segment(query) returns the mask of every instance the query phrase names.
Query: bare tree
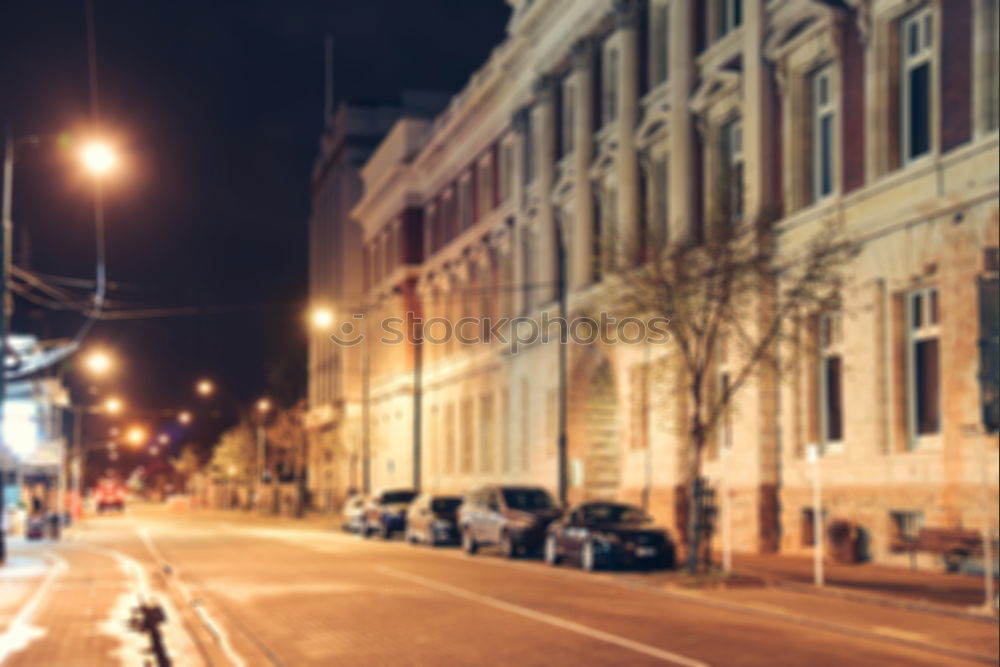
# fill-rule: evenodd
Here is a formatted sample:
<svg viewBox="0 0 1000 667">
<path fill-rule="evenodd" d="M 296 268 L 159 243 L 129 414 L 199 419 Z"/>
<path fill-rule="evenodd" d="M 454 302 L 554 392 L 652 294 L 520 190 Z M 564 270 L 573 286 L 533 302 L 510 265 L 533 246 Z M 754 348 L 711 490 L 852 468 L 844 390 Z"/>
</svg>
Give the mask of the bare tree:
<svg viewBox="0 0 1000 667">
<path fill-rule="evenodd" d="M 692 573 L 698 572 L 701 523 L 698 489 L 704 451 L 720 421 L 744 387 L 758 374 L 779 371 L 776 350 L 781 339 L 799 340 L 793 333 L 802 314 L 821 312 L 836 303 L 841 269 L 857 249 L 833 223 L 826 223 L 821 233 L 800 240 L 793 248 L 777 226 L 778 216 L 769 211 L 752 219 L 726 214 L 728 207 L 724 201 L 721 215 L 698 237 L 670 243 L 652 233 L 640 234 L 635 242 L 612 244 L 607 251 L 627 260 L 630 266 L 615 273 L 611 280 L 621 282 L 620 288 L 613 289 L 615 306 L 630 314 L 666 317 L 669 321 L 672 361 L 678 365 L 678 385 L 667 388 L 672 396 L 681 391 L 684 398 L 687 451 L 687 506 L 686 529 L 687 565 Z M 719 385 L 717 371 L 722 355 L 726 355 L 727 383 Z"/>
</svg>

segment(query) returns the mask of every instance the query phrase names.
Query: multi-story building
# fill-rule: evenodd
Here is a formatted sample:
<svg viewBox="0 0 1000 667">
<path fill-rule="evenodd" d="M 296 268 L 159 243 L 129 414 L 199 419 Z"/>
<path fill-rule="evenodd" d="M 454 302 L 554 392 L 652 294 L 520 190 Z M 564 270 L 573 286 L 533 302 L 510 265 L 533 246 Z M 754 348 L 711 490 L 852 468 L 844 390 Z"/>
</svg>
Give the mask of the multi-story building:
<svg viewBox="0 0 1000 667">
<path fill-rule="evenodd" d="M 565 395 L 560 382 L 560 345 L 529 343 L 516 351 L 464 317 L 558 315 L 560 276 L 567 276 L 567 313 L 591 312 L 610 297 L 608 285 L 624 259 L 609 238 L 652 233 L 671 244 L 697 242 L 716 203 L 724 198 L 740 216 L 778 211 L 781 246 L 793 249 L 833 223 L 862 246 L 845 275 L 840 310 L 814 315 L 818 352 L 801 355 L 789 373 L 759 373 L 741 390 L 726 426 L 732 433 L 729 456 L 709 447 L 703 471 L 714 484 L 727 473 L 734 547 L 752 551 L 809 549 L 812 470 L 805 453 L 813 443 L 821 455 L 826 516 L 854 522 L 867 536 L 870 557 L 891 562 L 894 537 L 920 526 L 979 527 L 997 497 L 996 390 L 977 341 L 997 334 L 998 154 L 997 4 L 995 0 L 508 0 L 512 10 L 507 37 L 438 118 L 399 120 L 363 169 L 364 193 L 354 210 L 363 243 L 366 341 L 349 353 L 366 360 L 365 419 L 371 487 L 410 485 L 457 492 L 486 480 L 558 484 L 561 395 L 566 397 L 568 499 L 609 496 L 644 503 L 659 520 L 676 527 L 683 503 L 688 449 L 682 402 L 672 399 L 670 345 L 568 345 Z M 409 337 L 378 331 L 389 317 L 408 318 L 420 319 Z"/>
<path fill-rule="evenodd" d="M 360 170 L 386 133 L 401 116 L 429 116 L 439 112 L 448 98 L 438 93 L 407 91 L 398 103 L 372 104 L 341 104 L 326 122 L 311 180 L 312 208 L 309 224 L 309 301 L 314 314 L 325 325 L 311 329 L 308 353 L 308 409 L 306 425 L 310 433 L 308 485 L 317 507 L 331 509 L 337 496 L 362 487 L 362 432 L 348 429 L 348 416 L 359 422 L 362 408 L 361 358 L 346 354 L 328 339 L 330 328 L 353 322 L 350 314 L 362 312 L 364 281 L 360 224 L 350 213 L 362 194 Z"/>
</svg>

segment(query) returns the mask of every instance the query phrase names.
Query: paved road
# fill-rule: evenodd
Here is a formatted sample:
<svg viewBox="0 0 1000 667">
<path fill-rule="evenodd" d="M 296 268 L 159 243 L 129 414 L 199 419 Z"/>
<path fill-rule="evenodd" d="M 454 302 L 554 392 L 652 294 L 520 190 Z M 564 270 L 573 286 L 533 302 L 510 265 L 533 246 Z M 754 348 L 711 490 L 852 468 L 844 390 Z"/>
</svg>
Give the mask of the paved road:
<svg viewBox="0 0 1000 667">
<path fill-rule="evenodd" d="M 77 528 L 73 539 L 49 551 L 63 566 L 32 622 L 38 638 L 29 637 L 25 648 L 7 653 L 7 665 L 130 663 L 148 637 L 124 629 L 124 620 L 138 599 L 155 600 L 166 607 L 168 622 L 160 626 L 162 641 L 174 664 L 327 665 L 799 665 L 975 664 L 896 642 L 799 624 L 735 605 L 721 606 L 566 568 L 554 570 L 529 561 L 508 562 L 488 553 L 470 558 L 453 549 L 432 549 L 362 539 L 337 533 L 197 516 L 176 516 L 149 510 L 89 521 Z M 81 657 L 84 645 L 109 657 L 105 661 Z M 59 628 L 77 628 L 66 635 Z"/>
</svg>

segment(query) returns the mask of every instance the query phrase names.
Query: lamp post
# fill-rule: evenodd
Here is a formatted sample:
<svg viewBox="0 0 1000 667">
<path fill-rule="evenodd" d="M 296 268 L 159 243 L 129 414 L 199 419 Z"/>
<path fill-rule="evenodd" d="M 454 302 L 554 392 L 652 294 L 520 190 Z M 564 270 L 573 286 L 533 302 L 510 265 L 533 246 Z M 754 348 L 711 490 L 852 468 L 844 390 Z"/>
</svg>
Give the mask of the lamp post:
<svg viewBox="0 0 1000 667">
<path fill-rule="evenodd" d="M 264 425 L 264 419 L 266 415 L 271 409 L 272 405 L 269 399 L 261 397 L 256 406 L 258 414 L 256 433 L 257 443 L 257 460 L 254 491 L 254 499 L 258 514 L 261 513 L 262 479 L 266 462 L 266 435 Z"/>
<path fill-rule="evenodd" d="M 818 444 L 810 444 L 808 448 L 808 460 L 813 468 L 813 481 L 812 486 L 813 508 L 814 558 L 814 584 L 820 587 L 824 585 L 824 571 L 823 558 L 824 544 L 821 493 L 821 452 Z"/>
</svg>

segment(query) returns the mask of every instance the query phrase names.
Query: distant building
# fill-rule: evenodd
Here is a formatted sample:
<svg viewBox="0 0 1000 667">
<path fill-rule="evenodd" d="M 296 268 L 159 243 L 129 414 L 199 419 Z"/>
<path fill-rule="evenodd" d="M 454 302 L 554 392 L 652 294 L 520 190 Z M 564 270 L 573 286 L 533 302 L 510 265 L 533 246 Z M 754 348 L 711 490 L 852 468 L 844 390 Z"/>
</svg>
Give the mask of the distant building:
<svg viewBox="0 0 1000 667">
<path fill-rule="evenodd" d="M 812 327 L 823 343 L 788 376 L 761 373 L 740 394 L 731 421 L 730 479 L 735 548 L 747 551 L 805 551 L 812 544 L 808 444 L 822 451 L 825 518 L 851 521 L 866 535 L 869 557 L 886 562 L 902 559 L 893 546 L 923 526 L 979 528 L 997 502 L 996 361 L 998 217 L 998 42 L 996 0 L 708 0 L 507 0 L 513 8 L 507 38 L 437 119 L 401 118 L 363 167 L 364 193 L 353 209 L 364 260 L 361 311 L 369 325 L 408 314 L 455 323 L 464 316 L 539 316 L 556 312 L 558 230 L 566 242 L 571 313 L 602 303 L 615 262 L 600 241 L 611 233 L 654 228 L 674 243 L 698 238 L 713 203 L 729 197 L 743 215 L 780 210 L 783 241 L 794 246 L 833 220 L 864 244 L 837 312 L 815 313 Z M 532 345 L 516 354 L 500 343 L 433 343 L 444 331 L 429 327 L 421 343 L 383 344 L 370 334 L 365 344 L 322 352 L 347 355 L 365 379 L 364 403 L 345 415 L 348 433 L 367 433 L 371 487 L 411 486 L 455 492 L 486 481 L 530 482 L 557 487 L 558 345 Z M 686 442 L 682 401 L 672 399 L 670 346 L 572 345 L 569 350 L 569 499 L 608 497 L 646 503 L 657 519 L 676 529 L 684 500 Z M 705 475 L 717 486 L 724 469 L 718 445 L 706 451 Z M 723 165 L 737 177 L 723 194 L 714 176 Z"/>
<path fill-rule="evenodd" d="M 442 108 L 449 98 L 437 93 L 406 92 L 398 103 L 342 103 L 330 118 L 320 140 L 320 151 L 313 169 L 311 184 L 312 202 L 309 224 L 309 302 L 312 309 L 329 311 L 337 327 L 343 322 L 352 323 L 351 314 L 363 310 L 363 250 L 360 225 L 350 214 L 361 194 L 360 169 L 387 132 L 402 115 L 432 116 Z M 328 340 L 329 330 L 314 329 L 309 340 L 308 367 L 308 412 L 305 423 L 310 431 L 309 464 L 309 488 L 318 507 L 332 507 L 335 496 L 362 485 L 361 432 L 348 428 L 347 415 L 354 415 L 356 425 L 361 409 L 361 361 L 357 355 L 346 355 Z"/>
</svg>

